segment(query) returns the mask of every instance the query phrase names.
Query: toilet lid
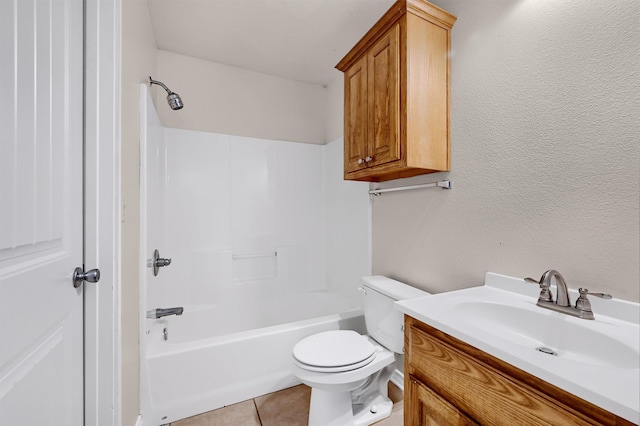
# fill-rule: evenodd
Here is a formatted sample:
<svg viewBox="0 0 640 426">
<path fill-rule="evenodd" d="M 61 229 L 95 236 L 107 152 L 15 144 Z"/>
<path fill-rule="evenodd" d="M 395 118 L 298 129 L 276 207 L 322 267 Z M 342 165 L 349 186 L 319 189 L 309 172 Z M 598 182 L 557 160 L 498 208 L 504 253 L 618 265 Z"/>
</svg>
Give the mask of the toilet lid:
<svg viewBox="0 0 640 426">
<path fill-rule="evenodd" d="M 296 361 L 304 368 L 315 371 L 345 371 L 358 368 L 371 362 L 375 356 L 375 347 L 367 338 L 351 330 L 333 330 L 315 334 L 305 338 L 296 344 L 293 350 L 293 355 Z"/>
</svg>

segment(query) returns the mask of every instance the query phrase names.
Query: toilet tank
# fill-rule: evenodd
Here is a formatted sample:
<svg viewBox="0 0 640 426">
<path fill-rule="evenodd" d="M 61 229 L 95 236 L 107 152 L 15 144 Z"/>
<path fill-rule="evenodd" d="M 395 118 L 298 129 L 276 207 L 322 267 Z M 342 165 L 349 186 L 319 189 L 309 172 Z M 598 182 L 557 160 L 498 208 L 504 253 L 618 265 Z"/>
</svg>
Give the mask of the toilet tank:
<svg viewBox="0 0 640 426">
<path fill-rule="evenodd" d="M 427 292 L 383 276 L 370 276 L 361 278 L 364 292 L 364 315 L 368 335 L 387 348 L 402 355 L 404 346 L 404 321 L 403 314 L 394 307 L 394 302 L 401 300 L 429 295 Z"/>
</svg>

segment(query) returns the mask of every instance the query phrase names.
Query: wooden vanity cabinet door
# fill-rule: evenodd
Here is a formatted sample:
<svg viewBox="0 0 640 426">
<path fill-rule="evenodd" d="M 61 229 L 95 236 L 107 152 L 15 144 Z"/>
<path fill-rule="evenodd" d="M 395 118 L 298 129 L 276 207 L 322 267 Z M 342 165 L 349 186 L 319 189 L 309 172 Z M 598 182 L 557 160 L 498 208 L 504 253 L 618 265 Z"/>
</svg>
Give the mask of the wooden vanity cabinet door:
<svg viewBox="0 0 640 426">
<path fill-rule="evenodd" d="M 568 408 L 558 404 L 520 382 L 505 376 L 498 371 L 415 327 L 410 330 L 412 337 L 412 346 L 410 356 L 413 364 L 421 372 L 420 379 L 441 396 L 482 424 L 488 424 L 509 426 L 522 425 L 587 425 L 591 423 L 571 413 Z"/>
<path fill-rule="evenodd" d="M 408 394 L 411 398 L 405 398 L 405 426 L 477 426 L 478 424 L 468 417 L 454 406 L 426 386 L 410 376 L 408 384 L 409 388 Z"/>
</svg>

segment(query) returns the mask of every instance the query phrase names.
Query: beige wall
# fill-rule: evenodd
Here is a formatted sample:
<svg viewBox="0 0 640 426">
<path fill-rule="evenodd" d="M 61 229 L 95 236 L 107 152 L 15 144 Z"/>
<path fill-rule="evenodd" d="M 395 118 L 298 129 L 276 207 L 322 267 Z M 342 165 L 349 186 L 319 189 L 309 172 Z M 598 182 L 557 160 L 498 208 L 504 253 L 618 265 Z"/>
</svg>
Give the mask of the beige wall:
<svg viewBox="0 0 640 426">
<path fill-rule="evenodd" d="M 343 136 L 344 110 L 344 105 L 343 101 L 344 97 L 344 84 L 343 73 L 336 70 L 336 77 L 328 84 L 327 91 L 327 106 L 325 126 L 325 132 L 327 143 L 334 141 Z"/>
<path fill-rule="evenodd" d="M 122 7 L 122 75 L 121 102 L 122 126 L 121 145 L 122 163 L 121 167 L 122 203 L 122 269 L 121 292 L 122 362 L 122 425 L 135 425 L 139 411 L 139 225 L 139 121 L 140 94 L 139 84 L 148 81 L 148 75 L 155 75 L 157 51 L 146 0 L 123 0 Z"/>
<path fill-rule="evenodd" d="M 320 144 L 325 144 L 325 117 L 326 89 L 321 86 L 289 80 L 160 50 L 158 54 L 158 78 L 183 98 L 185 107 L 177 112 L 163 106 L 157 109 L 163 125 L 168 127 L 278 140 L 293 141 Z M 159 106 L 161 101 L 159 92 L 156 99 Z"/>
<path fill-rule="evenodd" d="M 373 201 L 373 273 L 388 275 L 434 292 L 483 284 L 484 272 L 491 271 L 510 275 L 539 277 L 546 269 L 555 268 L 564 274 L 570 286 L 609 291 L 616 297 L 639 302 L 639 222 L 640 78 L 639 31 L 640 2 L 633 0 L 616 1 L 522 0 L 516 1 L 436 0 L 437 4 L 458 16 L 452 35 L 452 103 L 451 118 L 452 172 L 392 182 L 392 186 L 432 181 L 448 177 L 454 185 L 451 191 L 433 189 L 381 195 Z"/>
</svg>

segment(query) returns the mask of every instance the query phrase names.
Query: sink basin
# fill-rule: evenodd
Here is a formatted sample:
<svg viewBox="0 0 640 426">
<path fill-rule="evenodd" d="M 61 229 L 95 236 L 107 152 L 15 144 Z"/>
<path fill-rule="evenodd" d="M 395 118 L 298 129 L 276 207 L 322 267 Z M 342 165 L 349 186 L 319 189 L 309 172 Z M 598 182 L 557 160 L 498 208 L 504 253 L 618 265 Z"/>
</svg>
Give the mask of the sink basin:
<svg viewBox="0 0 640 426">
<path fill-rule="evenodd" d="M 632 369 L 638 368 L 639 355 L 637 348 L 630 347 L 626 342 L 615 339 L 604 332 L 593 328 L 587 320 L 571 319 L 566 315 L 545 310 L 535 306 L 512 306 L 499 303 L 480 301 L 482 302 L 463 302 L 455 306 L 455 313 L 462 319 L 468 321 L 470 326 L 495 335 L 511 344 L 520 345 L 549 355 L 563 358 L 568 360 L 601 367 Z"/>
<path fill-rule="evenodd" d="M 396 307 L 402 312 L 581 398 L 635 423 L 640 423 L 640 304 L 618 300 L 591 300 L 595 320 L 582 319 L 536 306 L 539 288 L 514 277 L 487 273 L 484 286 L 476 287 L 396 302 Z M 576 301 L 577 291 L 570 290 L 570 301 Z"/>
</svg>

